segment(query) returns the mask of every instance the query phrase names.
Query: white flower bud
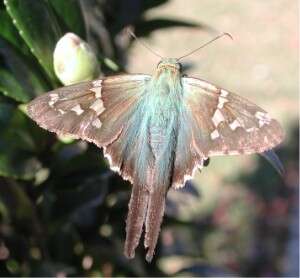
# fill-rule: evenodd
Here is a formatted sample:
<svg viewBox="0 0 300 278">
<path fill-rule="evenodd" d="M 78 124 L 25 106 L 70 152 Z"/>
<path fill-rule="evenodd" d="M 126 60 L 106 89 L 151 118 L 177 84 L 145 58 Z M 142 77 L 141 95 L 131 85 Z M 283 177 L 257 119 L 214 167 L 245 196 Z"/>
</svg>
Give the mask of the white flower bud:
<svg viewBox="0 0 300 278">
<path fill-rule="evenodd" d="M 64 85 L 68 85 L 84 81 L 88 81 L 93 79 L 99 75 L 99 65 L 95 54 L 89 45 L 74 33 L 66 33 L 57 43 L 54 52 L 53 56 L 54 62 L 54 69 L 56 74 L 59 79 Z"/>
</svg>

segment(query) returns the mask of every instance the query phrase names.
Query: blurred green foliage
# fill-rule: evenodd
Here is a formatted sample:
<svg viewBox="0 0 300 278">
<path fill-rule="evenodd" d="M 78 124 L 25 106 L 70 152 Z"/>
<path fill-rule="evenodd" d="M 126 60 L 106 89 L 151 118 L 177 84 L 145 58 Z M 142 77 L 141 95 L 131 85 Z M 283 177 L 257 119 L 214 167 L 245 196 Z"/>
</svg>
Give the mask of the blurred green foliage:
<svg viewBox="0 0 300 278">
<path fill-rule="evenodd" d="M 136 258 L 130 262 L 122 255 L 125 235 L 125 221 L 130 191 L 130 185 L 111 172 L 99 149 L 93 145 L 78 141 L 66 143 L 35 125 L 26 115 L 22 105 L 38 95 L 61 85 L 53 72 L 52 54 L 57 40 L 68 31 L 76 33 L 92 45 L 97 54 L 103 75 L 126 68 L 126 54 L 131 42 L 122 31 L 127 25 L 134 25 L 138 36 L 148 36 L 157 29 L 177 26 L 194 27 L 210 30 L 205 24 L 181 21 L 170 18 L 143 19 L 145 12 L 167 2 L 167 0 L 124 1 L 120 0 L 90 0 L 86 1 L 68 0 L 5 0 L 0 5 L 0 198 L 0 276 L 154 276 L 177 275 L 209 276 L 238 274 L 243 275 L 277 275 L 283 272 L 274 261 L 282 259 L 289 226 L 284 221 L 293 199 L 295 177 L 286 177 L 288 186 L 283 186 L 279 178 L 269 179 L 275 172 L 261 160 L 252 177 L 242 176 L 237 181 L 255 188 L 257 195 L 246 188 L 237 191 L 235 186 L 229 187 L 227 194 L 207 212 L 198 217 L 186 217 L 183 211 L 194 203 L 201 201 L 201 195 L 191 183 L 181 192 L 172 192 L 168 198 L 167 213 L 155 259 L 150 265 L 145 262 L 143 248 L 138 249 Z M 285 161 L 290 160 L 289 169 L 294 170 L 297 163 L 297 141 L 289 143 L 289 149 L 280 151 Z M 273 221 L 269 222 L 270 210 L 277 222 L 277 234 L 272 234 Z M 262 246 L 256 246 L 257 238 L 269 240 Z M 257 228 L 261 224 L 262 232 Z"/>
</svg>

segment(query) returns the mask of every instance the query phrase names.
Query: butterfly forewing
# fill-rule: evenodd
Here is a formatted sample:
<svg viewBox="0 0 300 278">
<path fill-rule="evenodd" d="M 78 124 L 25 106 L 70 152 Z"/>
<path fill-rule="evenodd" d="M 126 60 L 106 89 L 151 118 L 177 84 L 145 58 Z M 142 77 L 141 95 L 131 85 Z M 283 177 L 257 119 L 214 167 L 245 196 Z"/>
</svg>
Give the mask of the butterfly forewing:
<svg viewBox="0 0 300 278">
<path fill-rule="evenodd" d="M 112 142 L 116 137 L 126 122 L 131 113 L 135 103 L 143 92 L 145 84 L 150 77 L 146 75 L 139 74 L 135 75 L 120 75 L 64 87 L 50 92 L 39 97 L 32 101 L 28 106 L 28 114 L 33 119 L 43 128 L 61 135 L 70 135 L 76 138 L 79 138 L 93 142 L 100 147 L 104 146 Z"/>
<path fill-rule="evenodd" d="M 192 130 L 195 142 L 199 150 L 207 156 L 222 155 L 228 154 L 230 155 L 241 154 L 260 153 L 273 148 L 283 140 L 283 132 L 278 122 L 270 117 L 265 111 L 249 101 L 225 90 L 217 87 L 205 81 L 194 78 L 182 78 L 185 104 L 189 112 L 190 120 L 195 122 Z"/>
</svg>

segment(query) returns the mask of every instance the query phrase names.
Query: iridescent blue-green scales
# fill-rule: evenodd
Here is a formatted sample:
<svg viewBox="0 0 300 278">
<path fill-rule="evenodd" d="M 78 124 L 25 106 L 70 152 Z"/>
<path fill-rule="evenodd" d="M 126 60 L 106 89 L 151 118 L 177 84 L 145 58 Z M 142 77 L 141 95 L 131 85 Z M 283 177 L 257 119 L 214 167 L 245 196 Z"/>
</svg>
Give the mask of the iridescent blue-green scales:
<svg viewBox="0 0 300 278">
<path fill-rule="evenodd" d="M 133 184 L 126 227 L 125 255 L 130 258 L 134 257 L 135 250 L 139 242 L 144 227 L 145 230 L 144 244 L 147 249 L 146 260 L 151 261 L 155 249 L 165 208 L 165 198 L 169 187 L 178 188 L 184 186 L 186 180 L 191 179 L 196 169 L 201 169 L 205 160 L 210 156 L 260 153 L 273 148 L 283 140 L 283 132 L 277 121 L 273 119 L 262 109 L 247 100 L 203 80 L 182 76 L 178 59 L 163 59 L 159 64 L 153 76 L 142 74 L 119 75 L 65 87 L 52 91 L 37 98 L 28 104 L 28 113 L 41 127 L 61 135 L 68 135 L 92 142 L 103 149 L 111 168 Z"/>
</svg>

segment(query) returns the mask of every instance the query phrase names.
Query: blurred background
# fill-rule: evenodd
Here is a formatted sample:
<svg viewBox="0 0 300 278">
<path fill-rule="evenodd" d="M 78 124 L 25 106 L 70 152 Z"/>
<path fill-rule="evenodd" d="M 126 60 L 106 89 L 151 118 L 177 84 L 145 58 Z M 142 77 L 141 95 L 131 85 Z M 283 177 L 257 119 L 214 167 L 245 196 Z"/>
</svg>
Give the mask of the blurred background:
<svg viewBox="0 0 300 278">
<path fill-rule="evenodd" d="M 5 0 L 0 2 L 0 276 L 7 276 L 210 276 L 299 276 L 299 189 L 299 161 L 298 60 L 299 38 L 297 1 L 285 0 L 252 1 L 232 0 L 191 0 L 187 1 L 173 0 L 38 0 Z M 167 208 L 155 257 L 151 264 L 146 263 L 143 248 L 138 248 L 135 259 L 127 260 L 123 255 L 126 216 L 131 187 L 118 176 L 110 171 L 101 151 L 91 144 L 57 137 L 39 128 L 26 116 L 24 104 L 36 96 L 62 85 L 53 71 L 53 52 L 57 41 L 67 32 L 72 31 L 89 43 L 96 54 L 102 76 L 122 72 L 152 74 L 159 60 L 124 32 L 125 26 L 132 26 L 137 36 L 163 56 L 178 57 L 195 48 L 221 32 L 230 32 L 234 40 L 224 38 L 183 60 L 187 75 L 202 78 L 236 93 L 254 102 L 266 110 L 281 123 L 286 133 L 285 142 L 275 150 L 286 170 L 282 178 L 262 156 L 256 155 L 212 158 L 208 166 L 181 190 L 169 190 Z"/>
</svg>

